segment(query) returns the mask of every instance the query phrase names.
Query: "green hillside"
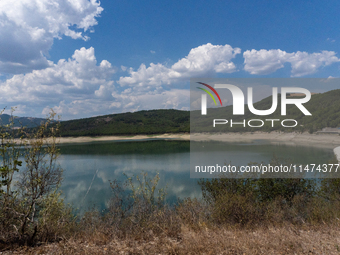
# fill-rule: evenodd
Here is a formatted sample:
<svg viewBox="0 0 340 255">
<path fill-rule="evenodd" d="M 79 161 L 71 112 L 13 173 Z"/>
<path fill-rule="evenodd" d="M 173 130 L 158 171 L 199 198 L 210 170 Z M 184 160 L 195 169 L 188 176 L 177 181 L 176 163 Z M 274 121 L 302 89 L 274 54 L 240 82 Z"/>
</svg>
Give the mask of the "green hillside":
<svg viewBox="0 0 340 255">
<path fill-rule="evenodd" d="M 115 135 L 126 135 L 149 134 L 172 133 L 189 132 L 190 128 L 189 119 L 190 119 L 189 112 L 169 109 L 170 110 L 156 110 L 142 111 L 131 113 L 126 113 L 107 115 L 83 119 L 66 121 L 61 122 L 61 136 L 92 136 Z"/>
</svg>

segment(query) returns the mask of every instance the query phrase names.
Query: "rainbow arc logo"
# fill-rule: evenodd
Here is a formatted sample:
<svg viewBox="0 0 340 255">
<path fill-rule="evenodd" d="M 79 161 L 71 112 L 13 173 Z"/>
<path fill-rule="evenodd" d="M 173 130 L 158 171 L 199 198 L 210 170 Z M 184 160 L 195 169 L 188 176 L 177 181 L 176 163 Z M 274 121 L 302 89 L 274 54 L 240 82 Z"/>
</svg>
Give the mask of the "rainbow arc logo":
<svg viewBox="0 0 340 255">
<path fill-rule="evenodd" d="M 205 86 L 210 89 L 210 90 L 214 92 L 214 93 L 217 97 L 218 98 L 221 105 L 222 107 L 222 102 L 220 97 L 216 90 L 211 86 L 207 84 L 200 82 L 196 82 L 198 83 Z M 214 97 L 211 93 L 211 92 L 206 89 L 198 87 L 197 88 L 202 90 L 206 92 L 213 100 L 216 106 L 217 106 L 217 103 Z"/>
<path fill-rule="evenodd" d="M 201 105 L 202 105 L 201 109 L 201 113 L 202 115 L 206 115 L 207 113 L 207 99 L 206 94 L 202 94 L 201 99 Z M 205 86 L 211 90 L 217 97 L 222 107 L 222 102 L 220 97 L 216 90 L 211 86 L 205 83 L 200 82 L 196 82 L 198 83 Z M 212 93 L 208 90 L 204 88 L 198 87 L 197 88 L 207 93 L 213 100 L 216 106 L 217 106 L 217 103 Z"/>
</svg>

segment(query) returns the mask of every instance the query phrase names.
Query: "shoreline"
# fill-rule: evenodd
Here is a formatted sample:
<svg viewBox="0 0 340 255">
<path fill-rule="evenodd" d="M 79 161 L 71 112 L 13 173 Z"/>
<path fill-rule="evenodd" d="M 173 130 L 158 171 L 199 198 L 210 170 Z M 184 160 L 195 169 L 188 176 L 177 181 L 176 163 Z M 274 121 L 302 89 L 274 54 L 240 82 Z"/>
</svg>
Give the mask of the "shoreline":
<svg viewBox="0 0 340 255">
<path fill-rule="evenodd" d="M 252 143 L 258 141 L 265 141 L 271 144 L 282 144 L 292 146 L 310 146 L 319 148 L 332 149 L 334 154 L 340 164 L 340 136 L 337 134 L 324 134 L 296 133 L 272 132 L 268 133 L 264 132 L 246 132 L 244 133 L 236 133 L 214 134 L 193 134 L 191 138 L 192 141 L 209 141 L 232 142 L 247 142 Z"/>
<path fill-rule="evenodd" d="M 144 140 L 161 139 L 168 140 L 166 139 L 189 141 L 210 141 L 233 142 L 231 143 L 240 142 L 248 142 L 267 141 L 273 143 L 283 143 L 289 145 L 302 145 L 333 148 L 340 145 L 340 136 L 333 134 L 318 134 L 302 133 L 266 132 L 246 132 L 242 133 L 218 133 L 214 134 L 208 133 L 195 133 L 191 134 L 187 133 L 181 133 L 177 134 L 171 133 L 167 134 L 147 135 L 119 136 L 107 136 L 89 137 L 85 136 L 77 137 L 57 137 L 57 144 L 83 143 L 105 141 L 133 141 Z"/>
<path fill-rule="evenodd" d="M 188 133 L 182 133 L 180 134 L 170 134 L 148 135 L 144 135 L 122 136 L 107 136 L 89 137 L 85 136 L 75 137 L 58 137 L 57 139 L 57 143 L 60 144 L 73 144 L 84 143 L 95 142 L 124 141 L 136 141 L 143 140 L 162 139 L 166 140 L 168 139 L 175 140 L 179 140 L 190 141 L 190 134 Z"/>
<path fill-rule="evenodd" d="M 191 134 L 187 133 L 171 134 L 145 135 L 123 136 L 111 136 L 89 137 L 61 137 L 57 138 L 57 143 L 62 145 L 69 144 L 75 144 L 97 142 L 105 142 L 114 141 L 118 142 L 123 141 L 136 141 L 157 139 L 170 140 L 193 141 L 208 141 L 231 142 L 231 143 L 240 142 L 254 143 L 264 141 L 274 144 L 281 144 L 293 146 L 309 146 L 332 149 L 339 162 L 340 162 L 340 136 L 335 134 L 321 134 L 299 133 L 269 132 L 271 133 L 258 131 L 256 132 L 234 133 L 213 134 L 197 133 Z"/>
<path fill-rule="evenodd" d="M 327 148 L 332 148 L 340 146 L 340 136 L 333 134 L 321 134 L 299 133 L 291 132 L 293 133 L 275 132 L 246 132 L 242 133 L 234 133 L 212 134 L 199 134 L 199 133 L 191 135 L 191 141 L 208 141 L 235 142 L 247 142 L 266 141 L 275 144 L 285 144 L 294 146 L 295 145 L 311 146 Z"/>
</svg>

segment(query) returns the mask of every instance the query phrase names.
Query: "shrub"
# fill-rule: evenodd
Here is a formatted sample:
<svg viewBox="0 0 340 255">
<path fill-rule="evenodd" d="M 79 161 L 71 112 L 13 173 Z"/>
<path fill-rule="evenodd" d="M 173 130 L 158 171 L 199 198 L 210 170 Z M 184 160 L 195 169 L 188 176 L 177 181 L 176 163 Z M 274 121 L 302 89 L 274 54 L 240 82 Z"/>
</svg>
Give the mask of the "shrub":
<svg viewBox="0 0 340 255">
<path fill-rule="evenodd" d="M 186 198 L 182 200 L 177 201 L 179 202 L 178 203 L 175 208 L 176 210 L 176 215 L 181 219 L 181 223 L 186 226 L 196 231 L 200 230 L 203 227 L 207 227 L 209 224 L 209 220 L 211 216 L 210 214 L 210 210 L 209 205 L 197 199 Z"/>
<path fill-rule="evenodd" d="M 42 241 L 56 240 L 61 237 L 68 225 L 73 219 L 70 207 L 65 207 L 57 191 L 62 179 L 62 170 L 57 163 L 59 152 L 56 146 L 56 137 L 58 130 L 58 123 L 55 123 L 54 118 L 55 114 L 52 112 L 49 118 L 37 128 L 33 130 L 25 130 L 23 127 L 20 131 L 22 135 L 20 139 L 14 139 L 14 128 L 13 130 L 14 120 L 13 116 L 11 123 L 0 128 L 0 136 L 1 140 L 0 151 L 2 162 L 0 170 L 1 174 L 0 189 L 0 241 L 8 243 L 23 243 L 32 244 Z M 20 157 L 24 159 L 25 164 L 23 166 Z M 15 183 L 14 176 L 17 171 Z M 26 137 L 25 141 L 22 137 Z"/>
<path fill-rule="evenodd" d="M 127 177 L 126 182 L 120 182 L 115 180 L 110 182 L 112 194 L 108 209 L 103 214 L 97 211 L 87 212 L 82 219 L 80 224 L 83 232 L 87 232 L 98 233 L 111 237 L 142 239 L 149 239 L 161 235 L 177 237 L 180 230 L 180 225 L 173 209 L 165 204 L 165 189 L 157 189 L 159 178 L 158 174 L 153 178 L 149 178 L 146 173 L 142 173 L 141 176 L 136 175 L 132 177 Z"/>
</svg>

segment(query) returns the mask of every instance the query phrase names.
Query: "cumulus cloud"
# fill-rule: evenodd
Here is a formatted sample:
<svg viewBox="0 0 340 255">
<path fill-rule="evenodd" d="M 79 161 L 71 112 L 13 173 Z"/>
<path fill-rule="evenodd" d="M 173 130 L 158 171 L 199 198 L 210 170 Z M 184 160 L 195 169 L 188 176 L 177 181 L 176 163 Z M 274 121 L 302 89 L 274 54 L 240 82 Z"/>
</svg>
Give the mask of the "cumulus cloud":
<svg viewBox="0 0 340 255">
<path fill-rule="evenodd" d="M 284 63 L 286 62 L 287 54 L 285 51 L 277 50 L 266 50 L 262 49 L 258 51 L 254 49 L 250 51 L 248 50 L 243 53 L 244 61 L 245 64 L 244 69 L 252 74 L 268 74 L 274 72 L 279 69 L 284 67 Z"/>
<path fill-rule="evenodd" d="M 112 99 L 111 93 L 115 90 L 113 82 L 111 79 L 114 69 L 109 62 L 105 60 L 101 61 L 98 66 L 93 47 L 87 49 L 83 48 L 76 50 L 71 58 L 67 60 L 63 59 L 59 60 L 57 64 L 53 64 L 49 67 L 41 70 L 35 70 L 30 73 L 24 74 L 16 75 L 0 84 L 0 99 L 2 103 L 12 104 L 17 102 L 29 104 L 36 106 L 53 106 L 58 104 L 57 112 L 62 113 L 63 106 L 71 102 L 76 105 L 80 100 L 83 104 L 87 104 L 86 100 L 103 100 Z M 65 97 L 66 101 L 62 101 Z"/>
<path fill-rule="evenodd" d="M 285 63 L 291 63 L 291 77 L 298 77 L 307 75 L 315 73 L 320 67 L 327 66 L 340 61 L 340 59 L 335 56 L 337 54 L 333 51 L 323 51 L 320 53 L 312 53 L 302 52 L 298 51 L 293 53 L 288 53 L 279 49 L 275 50 L 266 50 L 262 49 L 258 51 L 253 49 L 252 51 L 248 50 L 243 53 L 244 61 L 244 69 L 248 72 L 252 74 L 266 75 L 272 73 L 281 68 L 283 68 Z"/>
<path fill-rule="evenodd" d="M 296 77 L 311 74 L 316 72 L 318 68 L 325 66 L 331 65 L 332 63 L 339 62 L 340 60 L 340 59 L 335 56 L 337 54 L 333 51 L 323 51 L 320 53 L 315 53 L 309 54 L 305 52 L 297 52 L 290 57 L 289 62 L 291 63 L 292 69 L 292 76 Z"/>
<path fill-rule="evenodd" d="M 233 48 L 229 45 L 213 45 L 209 43 L 192 49 L 186 57 L 182 58 L 169 67 L 160 63 L 156 64 L 151 63 L 148 67 L 142 64 L 137 71 L 124 66 L 120 67 L 120 72 L 125 71 L 131 75 L 124 77 L 120 77 L 117 83 L 112 79 L 116 69 L 106 60 L 97 63 L 94 48 L 82 48 L 75 51 L 71 58 L 60 60 L 56 63 L 48 62 L 48 67 L 39 70 L 35 70 L 25 74 L 18 74 L 0 83 L 0 99 L 3 106 L 17 106 L 19 115 L 34 116 L 46 116 L 51 107 L 65 119 L 69 119 L 114 113 L 152 109 L 167 109 L 171 108 L 188 110 L 190 100 L 189 89 L 178 89 L 178 83 L 187 80 L 192 77 L 199 77 L 219 73 L 230 73 L 238 70 L 232 60 L 240 52 L 240 48 Z M 253 74 L 266 74 L 274 72 L 283 67 L 286 63 L 290 63 L 292 68 L 292 76 L 302 76 L 315 72 L 320 68 L 339 61 L 334 52 L 328 51 L 323 51 L 319 53 L 312 53 L 300 52 L 290 53 L 280 50 L 253 50 L 244 52 L 245 70 Z"/>
<path fill-rule="evenodd" d="M 133 86 L 121 88 L 115 84 L 112 78 L 115 70 L 107 60 L 103 60 L 98 64 L 93 47 L 87 49 L 83 48 L 75 51 L 71 58 L 67 59 L 61 59 L 57 63 L 53 63 L 47 68 L 40 70 L 35 70 L 29 73 L 15 75 L 11 78 L 3 82 L 0 82 L 0 100 L 5 107 L 17 106 L 17 114 L 29 116 L 47 116 L 51 108 L 64 119 L 94 116 L 99 115 L 146 109 L 166 109 L 170 108 L 183 109 L 188 109 L 189 103 L 189 90 L 172 89 L 166 90 L 161 87 L 150 87 L 148 91 L 134 91 Z"/>
<path fill-rule="evenodd" d="M 143 94 L 132 91 L 130 94 L 113 91 L 107 99 L 91 97 L 90 95 L 83 98 L 85 99 L 78 100 L 74 99 L 62 100 L 53 104 L 51 103 L 42 110 L 42 115 L 47 116 L 51 108 L 64 119 L 76 118 L 94 116 L 103 115 L 111 113 L 132 112 L 141 110 L 164 109 L 172 109 L 189 110 L 190 93 L 188 89 L 170 89 L 172 90 L 154 91 L 150 91 Z"/>
<path fill-rule="evenodd" d="M 157 64 L 151 63 L 149 67 L 144 64 L 142 64 L 136 72 L 132 69 L 129 70 L 130 76 L 124 77 L 120 77 L 119 82 L 121 86 L 131 85 L 144 86 L 159 86 L 163 84 L 168 84 L 193 77 L 197 77 L 207 75 L 214 73 L 231 73 L 236 71 L 236 66 L 231 60 L 242 51 L 238 48 L 233 48 L 229 45 L 213 45 L 210 43 L 191 49 L 191 50 L 187 56 L 181 59 L 170 67 L 164 65 L 159 63 Z"/>
<path fill-rule="evenodd" d="M 132 91 L 131 93 L 113 93 L 114 100 L 110 107 L 114 108 L 118 108 L 121 112 L 132 111 L 144 110 L 157 109 L 174 109 L 189 110 L 190 93 L 188 89 L 173 89 L 169 90 L 162 90 L 160 91 L 156 90 L 152 90 L 146 93 L 137 93 Z"/>
<path fill-rule="evenodd" d="M 0 0 L 0 69 L 2 73 L 21 73 L 28 72 L 32 70 L 45 68 L 54 64 L 47 60 L 45 56 L 52 45 L 54 38 L 62 39 L 62 36 L 67 36 L 76 39 L 88 40 L 88 36 L 83 34 L 97 24 L 97 18 L 103 9 L 97 0 L 19 0 L 14 1 L 8 0 Z"/>
</svg>

